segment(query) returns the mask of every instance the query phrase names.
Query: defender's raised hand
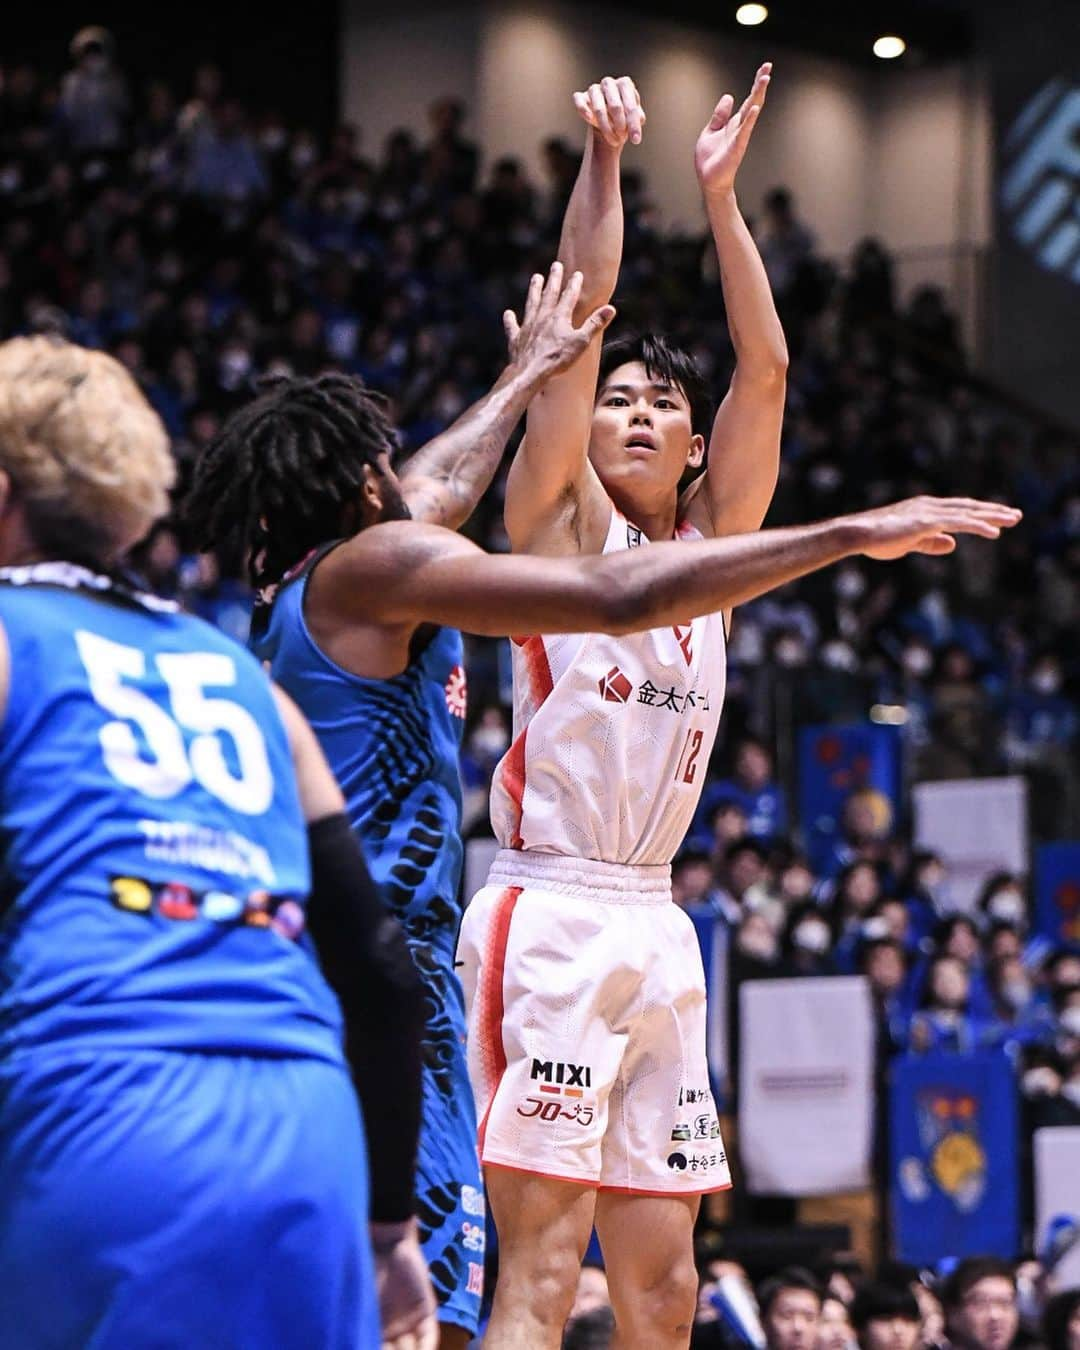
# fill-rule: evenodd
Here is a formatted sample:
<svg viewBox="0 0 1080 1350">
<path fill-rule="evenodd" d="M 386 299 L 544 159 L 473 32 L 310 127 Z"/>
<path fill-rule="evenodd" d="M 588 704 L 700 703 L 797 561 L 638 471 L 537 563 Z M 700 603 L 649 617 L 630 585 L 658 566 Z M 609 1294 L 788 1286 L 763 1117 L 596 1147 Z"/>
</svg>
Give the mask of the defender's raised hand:
<svg viewBox="0 0 1080 1350">
<path fill-rule="evenodd" d="M 955 534 L 968 534 L 993 539 L 999 537 L 1002 530 L 1016 525 L 1023 515 L 1019 510 L 999 503 L 967 498 L 944 498 L 921 496 L 855 515 L 848 518 L 858 531 L 857 546 L 859 552 L 878 560 L 894 560 L 914 552 L 941 555 L 953 552 L 956 546 Z"/>
<path fill-rule="evenodd" d="M 574 272 L 564 284 L 564 266 L 557 260 L 552 266 L 546 280 L 539 274 L 532 275 L 521 324 L 513 311 L 507 310 L 503 317 L 511 362 L 524 372 L 543 380 L 569 368 L 586 350 L 592 341 L 609 325 L 615 314 L 614 306 L 603 305 L 591 313 L 578 328 L 573 325 L 573 314 L 582 289 L 582 273 Z"/>
<path fill-rule="evenodd" d="M 758 69 L 752 89 L 738 110 L 734 111 L 733 95 L 726 94 L 720 99 L 709 121 L 697 140 L 695 151 L 695 166 L 702 189 L 706 196 L 729 193 L 733 190 L 736 174 L 764 103 L 773 65 L 767 61 Z"/>
<path fill-rule="evenodd" d="M 605 144 L 615 149 L 621 149 L 629 139 L 635 145 L 641 142 L 646 117 L 636 86 L 629 76 L 617 78 L 607 77 L 589 86 L 588 90 L 573 93 L 573 101 L 580 115 L 598 134 Z"/>
</svg>

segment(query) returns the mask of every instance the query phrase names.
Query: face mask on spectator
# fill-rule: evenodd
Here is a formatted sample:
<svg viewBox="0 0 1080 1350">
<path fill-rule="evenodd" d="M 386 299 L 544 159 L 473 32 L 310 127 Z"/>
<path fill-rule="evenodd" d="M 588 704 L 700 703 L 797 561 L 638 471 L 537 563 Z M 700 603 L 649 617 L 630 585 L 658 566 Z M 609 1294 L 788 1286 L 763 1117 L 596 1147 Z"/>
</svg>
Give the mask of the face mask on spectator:
<svg viewBox="0 0 1080 1350">
<path fill-rule="evenodd" d="M 928 674 L 932 665 L 932 657 L 930 652 L 922 646 L 913 646 L 905 649 L 902 658 L 902 664 L 905 672 L 915 678 L 921 678 Z"/>
<path fill-rule="evenodd" d="M 795 930 L 793 936 L 794 945 L 801 950 L 818 955 L 823 954 L 827 951 L 830 945 L 831 935 L 829 927 L 823 920 L 811 919 L 799 924 Z"/>
<path fill-rule="evenodd" d="M 252 367 L 252 359 L 250 353 L 242 349 L 232 349 L 223 354 L 220 364 L 219 379 L 223 388 L 227 390 L 234 390 L 240 387 L 250 374 Z"/>
<path fill-rule="evenodd" d="M 496 726 L 479 726 L 469 739 L 469 749 L 478 759 L 496 759 L 501 757 L 510 744 L 510 738 L 503 728 Z"/>
<path fill-rule="evenodd" d="M 1039 667 L 1031 674 L 1031 685 L 1034 691 L 1045 696 L 1056 694 L 1061 688 L 1061 675 L 1054 667 Z"/>
<path fill-rule="evenodd" d="M 804 666 L 807 660 L 807 651 L 805 645 L 798 638 L 787 638 L 778 642 L 774 651 L 774 655 L 778 664 L 786 668 L 794 668 Z"/>
<path fill-rule="evenodd" d="M 839 572 L 836 578 L 834 588 L 838 597 L 844 600 L 850 601 L 858 599 L 866 592 L 866 582 L 861 572 L 855 569 L 846 569 Z"/>
<path fill-rule="evenodd" d="M 820 653 L 820 658 L 822 665 L 829 669 L 850 672 L 855 671 L 858 667 L 858 660 L 854 651 L 847 642 L 831 641 L 823 646 Z"/>
<path fill-rule="evenodd" d="M 1059 1078 L 1053 1068 L 1044 1065 L 1028 1070 L 1021 1079 L 1021 1087 L 1024 1095 L 1029 1098 L 1035 1098 L 1052 1095 L 1059 1089 Z"/>
<path fill-rule="evenodd" d="M 745 928 L 739 932 L 737 940 L 738 948 L 744 955 L 768 962 L 774 960 L 776 953 L 776 946 L 775 939 L 759 925 L 755 924 L 751 927 Z"/>
<path fill-rule="evenodd" d="M 842 479 L 841 471 L 837 466 L 830 464 L 822 464 L 817 466 L 810 472 L 809 479 L 811 487 L 817 492 L 823 494 L 833 492 L 840 486 Z"/>
<path fill-rule="evenodd" d="M 1031 988 L 1027 981 L 1020 979 L 1007 981 L 1002 987 L 1001 994 L 1005 1003 L 1014 1010 L 1018 1010 L 1026 1006 L 1031 998 Z"/>
<path fill-rule="evenodd" d="M 989 915 L 996 920 L 1014 925 L 1023 921 L 1026 914 L 1026 908 L 1023 896 L 1017 890 L 1005 889 L 996 893 L 990 900 L 987 907 Z"/>
</svg>

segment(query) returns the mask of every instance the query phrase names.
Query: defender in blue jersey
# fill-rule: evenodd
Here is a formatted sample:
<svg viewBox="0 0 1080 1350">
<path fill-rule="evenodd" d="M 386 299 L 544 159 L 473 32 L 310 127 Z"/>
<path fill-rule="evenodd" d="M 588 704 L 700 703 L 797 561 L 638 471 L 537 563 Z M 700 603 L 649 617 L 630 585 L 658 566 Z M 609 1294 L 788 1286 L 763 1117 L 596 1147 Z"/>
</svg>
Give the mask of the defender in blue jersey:
<svg viewBox="0 0 1080 1350">
<path fill-rule="evenodd" d="M 335 786 L 310 730 L 249 654 L 211 627 L 119 581 L 106 567 L 165 510 L 173 470 L 162 428 L 125 371 L 109 357 L 38 337 L 0 346 L 0 895 L 0 1339 L 12 1350 L 196 1345 L 265 1350 L 368 1350 L 383 1344 L 371 1238 L 378 1247 L 387 1343 L 431 1344 L 436 1330 L 410 1213 L 419 1098 L 419 990 L 399 928 L 381 912 Z M 370 1198 L 365 1133 L 349 1066 L 366 1105 L 390 1096 L 398 1108 L 372 1126 L 375 1177 Z"/>
<path fill-rule="evenodd" d="M 475 1146 L 475 1116 L 466 1085 L 461 992 L 450 965 L 460 912 L 456 751 L 465 696 L 457 627 L 481 635 L 633 631 L 664 627 L 732 607 L 854 552 L 896 558 L 911 550 L 949 552 L 949 529 L 992 535 L 1018 515 L 994 504 L 921 499 L 823 525 L 692 543 L 660 543 L 606 557 L 489 556 L 444 526 L 460 526 L 490 481 L 514 423 L 552 375 L 573 365 L 613 315 L 605 305 L 575 329 L 572 316 L 583 283 L 579 272 L 565 286 L 557 263 L 546 281 L 534 276 L 521 326 L 506 314 L 512 361 L 490 394 L 407 464 L 399 478 L 391 466 L 396 437 L 379 401 L 357 380 L 338 375 L 270 381 L 249 405 L 234 415 L 198 463 L 187 512 L 204 545 L 231 545 L 247 557 L 251 581 L 262 591 L 254 638 L 256 650 L 309 717 L 346 794 L 351 820 L 406 927 L 427 991 L 423 1129 L 418 1167 L 418 1209 L 440 1312 L 443 1347 L 464 1345 L 477 1315 L 483 1221 Z M 574 1248 L 551 1244 L 541 1253 L 550 1263 L 575 1264 Z M 577 527 L 574 493 L 562 495 L 571 534 Z"/>
</svg>

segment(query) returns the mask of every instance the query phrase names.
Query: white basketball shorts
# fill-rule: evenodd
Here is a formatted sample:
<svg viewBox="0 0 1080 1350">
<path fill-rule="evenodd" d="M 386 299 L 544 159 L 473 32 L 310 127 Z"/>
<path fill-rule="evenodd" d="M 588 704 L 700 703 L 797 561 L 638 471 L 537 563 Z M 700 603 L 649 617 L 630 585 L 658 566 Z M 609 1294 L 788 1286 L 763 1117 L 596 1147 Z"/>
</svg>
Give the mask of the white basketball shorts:
<svg viewBox="0 0 1080 1350">
<path fill-rule="evenodd" d="M 669 867 L 631 867 L 527 851 L 501 850 L 485 885 L 465 911 L 457 955 L 468 1010 L 468 1065 L 480 1123 L 479 1143 L 482 1162 L 615 1191 L 645 1194 L 698 1194 L 729 1188 L 730 1176 L 707 1072 L 705 994 L 702 964 L 692 923 L 671 900 Z"/>
</svg>

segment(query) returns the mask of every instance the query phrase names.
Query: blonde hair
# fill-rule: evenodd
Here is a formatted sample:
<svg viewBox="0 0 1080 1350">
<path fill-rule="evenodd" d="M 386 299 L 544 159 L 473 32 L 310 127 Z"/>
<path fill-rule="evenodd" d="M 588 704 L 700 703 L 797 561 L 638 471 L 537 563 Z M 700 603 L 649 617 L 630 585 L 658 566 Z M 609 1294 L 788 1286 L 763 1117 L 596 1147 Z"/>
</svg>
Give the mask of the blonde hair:
<svg viewBox="0 0 1080 1350">
<path fill-rule="evenodd" d="M 36 545 L 75 560 L 106 562 L 134 545 L 169 508 L 169 492 L 176 475 L 165 428 L 126 369 L 111 357 L 52 337 L 16 338 L 0 345 L 0 468 L 10 476 L 14 493 L 24 506 Z"/>
</svg>

